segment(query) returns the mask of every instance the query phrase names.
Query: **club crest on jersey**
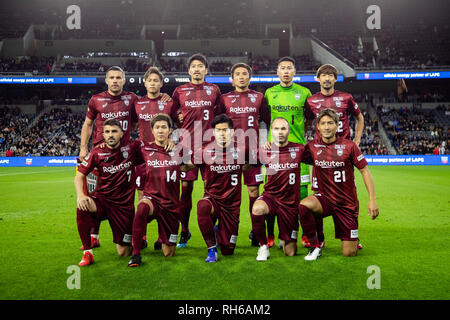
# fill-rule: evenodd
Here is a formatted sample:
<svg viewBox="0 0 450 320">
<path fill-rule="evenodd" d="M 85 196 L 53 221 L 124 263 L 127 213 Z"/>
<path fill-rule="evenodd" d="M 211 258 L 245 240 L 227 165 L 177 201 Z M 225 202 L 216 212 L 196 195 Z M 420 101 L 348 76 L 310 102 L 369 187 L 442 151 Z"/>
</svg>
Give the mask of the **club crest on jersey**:
<svg viewBox="0 0 450 320">
<path fill-rule="evenodd" d="M 124 100 L 124 104 L 127 106 L 129 106 L 129 100 Z"/>
<path fill-rule="evenodd" d="M 211 95 L 212 91 L 208 89 L 209 90 L 206 90 L 207 95 Z"/>
<path fill-rule="evenodd" d="M 296 153 L 293 151 L 291 151 L 290 154 L 291 158 L 294 159 L 296 158 Z"/>
<path fill-rule="evenodd" d="M 301 95 L 297 93 L 296 95 L 295 93 L 295 98 L 296 100 L 300 100 Z"/>
<path fill-rule="evenodd" d="M 127 151 L 123 151 L 122 154 L 124 159 L 127 159 L 129 154 L 128 153 Z"/>
<path fill-rule="evenodd" d="M 343 150 L 342 149 L 338 149 L 337 151 L 337 155 L 340 156 L 344 155 L 343 154 Z"/>
<path fill-rule="evenodd" d="M 248 96 L 253 104 L 254 103 L 256 102 L 256 98 L 255 95 L 251 94 L 248 94 Z"/>
<path fill-rule="evenodd" d="M 164 103 L 162 101 L 158 101 L 158 107 L 160 111 L 163 111 L 164 109 Z"/>
<path fill-rule="evenodd" d="M 341 107 L 341 101 L 336 101 L 336 107 Z"/>
<path fill-rule="evenodd" d="M 238 150 L 237 149 L 233 149 L 232 154 L 234 160 L 237 160 L 238 158 Z"/>
</svg>

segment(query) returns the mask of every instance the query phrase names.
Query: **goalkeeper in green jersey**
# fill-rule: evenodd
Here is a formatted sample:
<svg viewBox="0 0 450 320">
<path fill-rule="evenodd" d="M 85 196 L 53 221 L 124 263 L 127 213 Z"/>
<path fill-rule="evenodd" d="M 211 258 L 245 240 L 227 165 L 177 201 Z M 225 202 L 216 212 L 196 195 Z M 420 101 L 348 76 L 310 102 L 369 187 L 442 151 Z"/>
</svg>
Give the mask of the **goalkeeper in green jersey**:
<svg viewBox="0 0 450 320">
<path fill-rule="evenodd" d="M 266 102 L 271 114 L 271 119 L 282 117 L 289 121 L 290 129 L 289 141 L 306 145 L 305 136 L 304 106 L 307 98 L 312 95 L 309 89 L 292 82 L 296 73 L 295 64 L 295 60 L 290 57 L 283 57 L 278 62 L 277 74 L 280 80 L 279 84 L 267 89 L 265 93 Z M 301 199 L 307 198 L 308 192 L 308 185 L 310 181 L 309 166 L 301 162 Z M 274 238 L 274 221 L 267 221 L 268 239 Z M 269 141 L 271 141 L 271 137 L 269 133 Z M 281 240 L 279 245 L 282 246 Z M 273 245 L 273 240 L 271 244 Z"/>
</svg>

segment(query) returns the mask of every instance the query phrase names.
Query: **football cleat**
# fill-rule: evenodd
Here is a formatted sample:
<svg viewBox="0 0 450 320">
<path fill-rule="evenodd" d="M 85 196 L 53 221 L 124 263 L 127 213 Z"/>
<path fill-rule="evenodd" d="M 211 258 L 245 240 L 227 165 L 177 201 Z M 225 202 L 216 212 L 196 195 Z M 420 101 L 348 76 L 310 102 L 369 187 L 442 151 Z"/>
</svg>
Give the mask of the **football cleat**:
<svg viewBox="0 0 450 320">
<path fill-rule="evenodd" d="M 270 253 L 269 248 L 267 245 L 262 245 L 258 250 L 257 256 L 256 260 L 259 261 L 265 261 L 270 257 Z"/>
<path fill-rule="evenodd" d="M 208 249 L 208 255 L 206 259 L 205 258 L 205 262 L 216 262 L 218 261 L 218 257 L 217 248 L 215 247 L 211 247 L 213 248 Z"/>
<path fill-rule="evenodd" d="M 128 263 L 128 267 L 137 267 L 141 265 L 142 264 L 142 260 L 141 255 L 137 254 L 135 255 L 133 255 L 131 259 Z"/>
<path fill-rule="evenodd" d="M 92 249 L 95 248 L 100 247 L 100 244 L 99 239 L 92 236 L 91 237 L 91 241 Z M 83 244 L 80 248 L 80 250 L 85 250 Z"/>
<path fill-rule="evenodd" d="M 269 235 L 267 239 L 267 244 L 269 248 L 273 247 L 274 243 L 274 235 Z"/>
<path fill-rule="evenodd" d="M 187 232 L 181 232 L 179 244 L 178 242 L 177 246 L 178 248 L 187 247 L 187 241 L 191 238 L 191 234 L 190 232 L 186 233 Z"/>
<path fill-rule="evenodd" d="M 312 261 L 316 260 L 320 257 L 322 253 L 322 249 L 317 247 L 311 247 L 311 249 L 310 247 L 307 255 L 306 255 L 304 259 L 307 261 Z"/>
<path fill-rule="evenodd" d="M 92 253 L 88 250 L 86 250 L 83 254 L 83 255 L 82 259 L 78 265 L 81 266 L 86 266 L 94 263 L 94 257 Z"/>
</svg>

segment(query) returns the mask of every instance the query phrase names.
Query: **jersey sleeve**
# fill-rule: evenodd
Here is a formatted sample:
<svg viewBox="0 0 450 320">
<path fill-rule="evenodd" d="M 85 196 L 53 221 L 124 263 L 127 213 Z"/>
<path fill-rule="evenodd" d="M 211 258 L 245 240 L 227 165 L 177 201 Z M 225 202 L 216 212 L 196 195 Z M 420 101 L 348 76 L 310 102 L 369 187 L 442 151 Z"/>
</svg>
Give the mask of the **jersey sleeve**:
<svg viewBox="0 0 450 320">
<path fill-rule="evenodd" d="M 352 145 L 351 152 L 351 157 L 350 157 L 353 164 L 353 165 L 359 169 L 362 169 L 368 165 L 368 164 L 362 153 L 358 147 L 355 143 L 351 142 L 351 147 Z"/>
<path fill-rule="evenodd" d="M 78 171 L 86 176 L 88 174 L 97 166 L 97 157 L 95 152 L 91 151 L 82 161 L 80 165 L 78 167 Z"/>
<path fill-rule="evenodd" d="M 97 115 L 97 111 L 95 107 L 95 102 L 93 98 L 91 98 L 88 104 L 88 109 L 86 115 L 86 117 L 92 120 L 95 120 Z"/>
<path fill-rule="evenodd" d="M 218 102 L 215 113 L 216 115 L 226 113 L 225 103 L 224 99 L 224 95 L 221 95 Z"/>
<path fill-rule="evenodd" d="M 134 165 L 137 166 L 145 162 L 143 157 L 142 148 L 144 145 L 145 144 L 141 141 L 139 140 L 135 140 L 131 143 L 133 143 L 133 149 L 135 156 L 135 158 Z"/>
<path fill-rule="evenodd" d="M 313 120 L 315 117 L 314 113 L 312 111 L 312 107 L 309 102 L 309 99 L 307 99 L 305 103 L 304 112 L 305 118 L 309 120 Z"/>
<path fill-rule="evenodd" d="M 350 95 L 349 97 L 348 106 L 349 110 L 348 108 L 349 113 L 353 114 L 354 116 L 358 116 L 361 112 L 357 103 L 354 99 L 353 96 Z"/>
<path fill-rule="evenodd" d="M 133 107 L 131 109 L 131 117 L 132 123 L 137 123 L 138 121 L 138 117 L 136 111 L 136 103 L 139 99 L 137 95 L 133 94 L 132 95 L 132 99 L 133 97 L 132 103 Z"/>
<path fill-rule="evenodd" d="M 260 120 L 264 122 L 265 123 L 267 128 L 269 128 L 271 119 L 271 114 L 267 105 L 265 97 L 263 96 L 262 98 L 260 110 Z"/>
</svg>

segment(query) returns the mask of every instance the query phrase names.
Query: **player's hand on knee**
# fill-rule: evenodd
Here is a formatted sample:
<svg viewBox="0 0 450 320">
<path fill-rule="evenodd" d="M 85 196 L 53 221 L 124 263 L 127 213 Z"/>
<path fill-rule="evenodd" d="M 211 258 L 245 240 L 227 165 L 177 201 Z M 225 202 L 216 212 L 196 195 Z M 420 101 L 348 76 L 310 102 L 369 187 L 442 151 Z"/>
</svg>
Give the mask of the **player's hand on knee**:
<svg viewBox="0 0 450 320">
<path fill-rule="evenodd" d="M 83 195 L 78 197 L 77 198 L 77 208 L 84 211 L 89 211 L 89 209 L 93 200 L 89 197 L 85 195 Z"/>
<path fill-rule="evenodd" d="M 372 220 L 376 219 L 379 214 L 379 209 L 377 204 L 375 200 L 370 200 L 369 202 L 368 211 L 368 215 L 371 216 Z"/>
</svg>

